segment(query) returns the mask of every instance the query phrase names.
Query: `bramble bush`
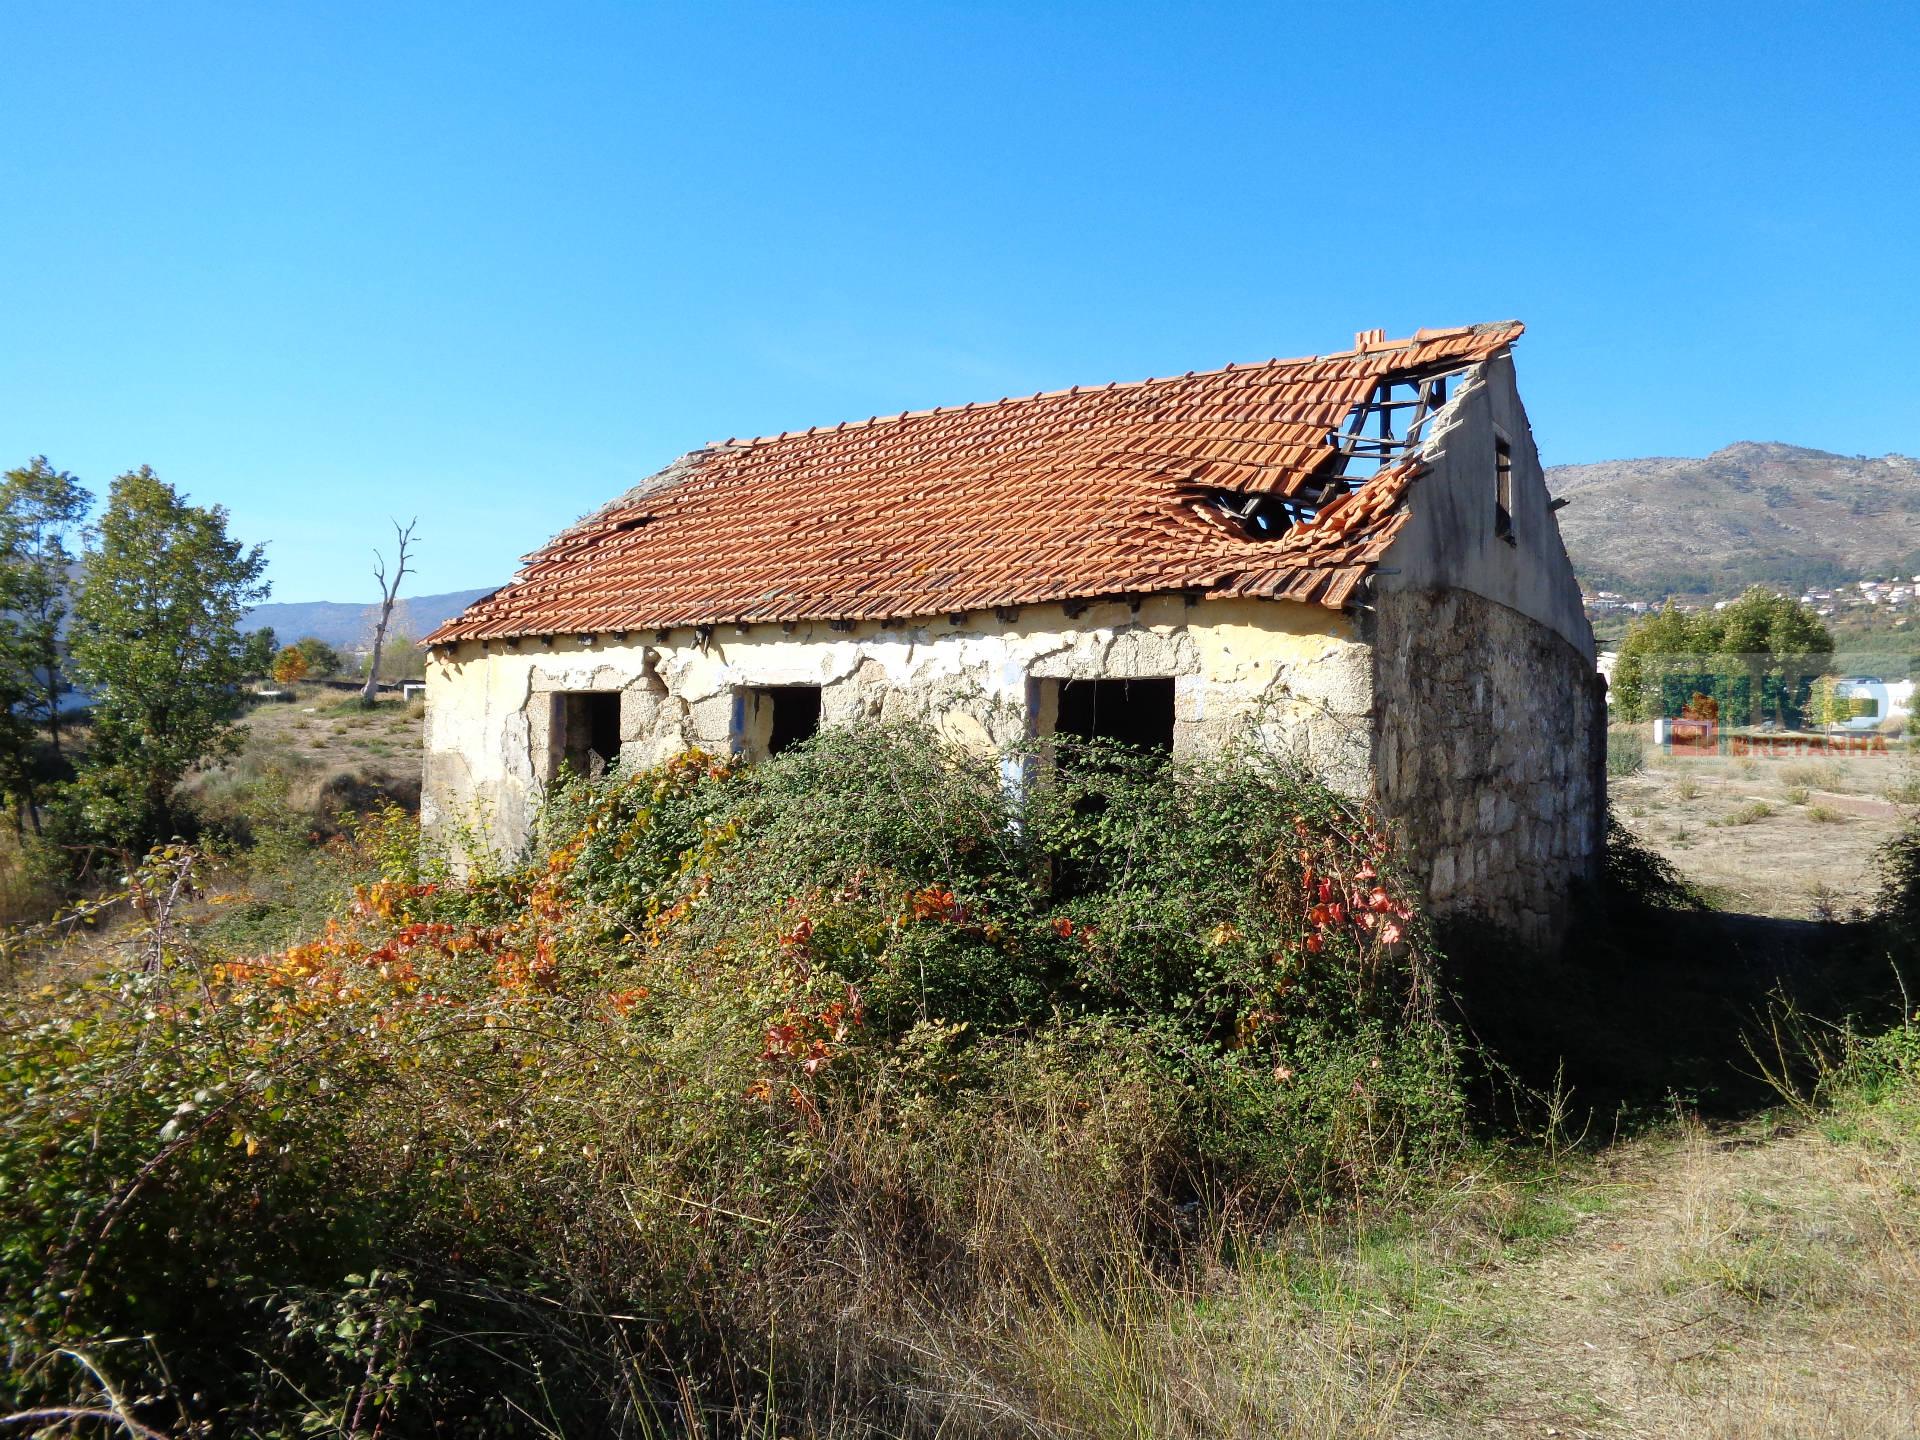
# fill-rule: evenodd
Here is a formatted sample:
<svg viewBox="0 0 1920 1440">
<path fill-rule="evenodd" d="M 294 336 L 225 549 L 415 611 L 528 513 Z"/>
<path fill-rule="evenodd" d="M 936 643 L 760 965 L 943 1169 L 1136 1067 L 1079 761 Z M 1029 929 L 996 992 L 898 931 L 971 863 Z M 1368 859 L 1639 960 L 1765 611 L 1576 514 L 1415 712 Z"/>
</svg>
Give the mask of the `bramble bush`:
<svg viewBox="0 0 1920 1440">
<path fill-rule="evenodd" d="M 455 878 L 392 812 L 366 823 L 343 862 L 354 898 L 305 940 L 264 954 L 226 953 L 173 902 L 192 882 L 192 852 L 160 854 L 134 882 L 148 900 L 141 961 L 6 1003 L 0 1078 L 17 1099 L 0 1120 L 0 1320 L 15 1405 L 90 1405 L 186 1433 L 363 1434 L 989 1433 L 1000 1423 L 954 1375 L 1006 1399 L 1045 1390 L 994 1328 L 1012 1308 L 1078 1303 L 1180 1268 L 1197 1230 L 1379 1192 L 1456 1142 L 1463 1124 L 1453 1045 L 1435 1016 L 1425 931 L 1385 837 L 1364 810 L 1267 758 L 1165 763 L 1064 743 L 1059 765 L 958 752 L 916 726 L 835 730 L 758 767 L 690 752 L 660 766 L 557 787 L 527 859 Z M 80 1354 L 116 1388 L 60 1360 Z"/>
</svg>

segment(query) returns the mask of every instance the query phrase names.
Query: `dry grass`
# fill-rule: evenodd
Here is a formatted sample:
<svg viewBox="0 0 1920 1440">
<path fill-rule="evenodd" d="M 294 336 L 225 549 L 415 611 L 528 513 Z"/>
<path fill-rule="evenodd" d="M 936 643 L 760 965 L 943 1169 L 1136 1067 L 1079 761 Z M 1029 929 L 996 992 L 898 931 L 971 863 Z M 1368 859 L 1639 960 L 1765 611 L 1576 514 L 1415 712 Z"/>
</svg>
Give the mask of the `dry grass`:
<svg viewBox="0 0 1920 1440">
<path fill-rule="evenodd" d="M 1882 785 L 1878 793 L 1891 803 L 1902 806 L 1920 806 L 1920 763 L 1908 757 Z"/>
<path fill-rule="evenodd" d="M 1253 1250 L 1220 1238 L 1207 1262 L 1174 1282 L 1137 1263 L 1095 1303 L 1074 1284 L 963 1321 L 931 1315 L 919 1342 L 945 1389 L 966 1394 L 988 1433 L 1149 1437 L 1368 1436 L 1457 1440 L 1485 1436 L 1788 1438 L 1911 1436 L 1920 1416 L 1920 1214 L 1920 1126 L 1873 1116 L 1819 1128 L 1713 1130 L 1691 1121 L 1532 1177 L 1466 1172 L 1430 1203 L 1295 1220 Z"/>
<path fill-rule="evenodd" d="M 9 928 L 38 922 L 44 919 L 57 902 L 51 898 L 40 878 L 34 874 L 11 830 L 0 830 L 0 928 Z"/>
<path fill-rule="evenodd" d="M 1540 1183 L 1468 1174 L 1427 1209 L 1294 1223 L 1265 1250 L 1198 1279 L 1181 1295 L 1145 1281 L 1117 1309 L 1097 1314 L 1062 1302 L 1022 1315 L 1011 1328 L 1032 1409 L 1000 1399 L 1009 1426 L 1051 1433 L 1142 1436 L 1400 1436 L 1452 1440 L 1481 1436 L 1889 1437 L 1912 1435 L 1920 1424 L 1920 1282 L 1920 1143 L 1884 1125 L 1841 1140 L 1812 1127 L 1787 1133 L 1720 1132 L 1686 1121 L 1661 1138 L 1624 1145 Z"/>
<path fill-rule="evenodd" d="M 1910 762 L 1902 753 L 1823 760 L 1770 760 L 1670 757 L 1653 753 L 1644 771 L 1609 781 L 1616 814 L 1645 841 L 1666 855 L 1727 908 L 1765 915 L 1805 919 L 1823 902 L 1836 913 L 1849 913 L 1868 899 L 1876 883 L 1867 860 L 1875 846 L 1896 832 L 1903 809 L 1888 796 L 1902 797 Z M 1920 802 L 1920 784 L 1913 784 L 1911 794 Z"/>
<path fill-rule="evenodd" d="M 1920 1161 L 1911 1140 L 1879 1126 L 1871 1140 L 1841 1143 L 1814 1129 L 1746 1148 L 1696 1127 L 1688 1129 L 1670 1165 L 1659 1206 L 1649 1214 L 1630 1250 L 1634 1262 L 1611 1290 L 1625 1314 L 1638 1312 L 1633 1345 L 1667 1393 L 1663 1400 L 1677 1427 L 1694 1414 L 1695 1433 L 1712 1436 L 1909 1436 L 1920 1421 L 1920 1376 L 1911 1363 L 1920 1346 L 1920 1224 L 1913 1202 Z"/>
<path fill-rule="evenodd" d="M 198 809 L 219 821 L 231 822 L 263 798 L 324 828 L 341 810 L 362 810 L 388 796 L 411 808 L 418 803 L 424 706 L 384 698 L 372 711 L 360 709 L 352 692 L 336 686 L 302 684 L 294 687 L 294 701 L 258 704 L 246 715 L 244 748 L 233 759 L 189 782 L 189 794 Z"/>
<path fill-rule="evenodd" d="M 1920 1247 L 1920 1132 L 1885 1126 L 1840 1140 L 1813 1127 L 1789 1133 L 1719 1132 L 1688 1121 L 1664 1138 L 1614 1148 L 1592 1172 L 1572 1172 L 1545 1190 L 1467 1182 L 1429 1214 L 1406 1217 L 1386 1236 L 1351 1230 L 1332 1245 L 1286 1240 L 1274 1268 L 1289 1284 L 1244 1279 L 1235 1293 L 1238 1329 L 1286 1337 L 1270 1354 L 1299 1395 L 1332 1394 L 1334 1376 L 1347 1376 L 1346 1409 L 1323 1430 L 1218 1429 L 1207 1433 L 1374 1433 L 1456 1440 L 1471 1436 L 1856 1437 L 1912 1436 L 1920 1421 Z"/>
<path fill-rule="evenodd" d="M 1838 759 L 1818 761 L 1772 762 L 1778 766 L 1778 778 L 1787 784 L 1804 786 L 1813 789 L 1841 792 L 1850 788 L 1855 777 L 1849 765 L 1859 763 Z M 1885 765 L 1886 761 L 1870 761 L 1866 763 Z"/>
<path fill-rule="evenodd" d="M 1258 1435 L 1313 1437 L 1386 1437 L 1399 1434 L 1410 1386 L 1434 1348 L 1438 1317 L 1377 1306 L 1364 1278 L 1351 1288 L 1301 1295 L 1290 1272 L 1278 1266 L 1269 1272 L 1214 1269 L 1175 1286 L 1139 1267 L 1097 1298 L 1067 1286 L 954 1327 L 951 1317 L 931 1316 L 918 1344 L 947 1415 L 979 1415 L 979 1429 L 949 1419 L 946 1429 L 969 1433 L 1109 1436 L 1151 1440 Z"/>
<path fill-rule="evenodd" d="M 1105 1283 L 1097 1290 L 1051 1272 L 1043 1289 L 958 1316 L 929 1295 L 913 1351 L 941 1394 L 940 1409 L 983 1417 L 979 1433 L 1107 1437 L 1376 1437 L 1477 1433 L 1483 1415 L 1477 1376 L 1463 1384 L 1462 1368 L 1510 1335 L 1521 1293 L 1506 1289 L 1516 1268 L 1531 1263 L 1608 1203 L 1584 1164 L 1552 1194 L 1533 1183 L 1470 1172 L 1426 1206 L 1380 1204 L 1338 1218 L 1302 1217 L 1250 1247 L 1246 1231 L 1226 1228 L 1189 1249 L 1190 1266 L 1174 1277 L 1146 1263 L 1131 1241 L 1108 1250 Z M 973 1428 L 948 1418 L 945 1431 L 973 1434 Z"/>
</svg>

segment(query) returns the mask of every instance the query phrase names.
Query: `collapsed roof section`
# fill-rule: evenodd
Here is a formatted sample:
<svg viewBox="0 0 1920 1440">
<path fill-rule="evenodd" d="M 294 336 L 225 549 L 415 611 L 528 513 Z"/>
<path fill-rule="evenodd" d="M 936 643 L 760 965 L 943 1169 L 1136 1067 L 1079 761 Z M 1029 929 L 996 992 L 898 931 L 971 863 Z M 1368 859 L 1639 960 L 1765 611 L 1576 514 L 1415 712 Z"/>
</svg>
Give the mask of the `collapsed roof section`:
<svg viewBox="0 0 1920 1440">
<path fill-rule="evenodd" d="M 1446 379 L 1505 351 L 1523 331 L 1517 322 L 1421 332 L 1400 342 L 1366 331 L 1349 352 L 903 414 L 716 445 L 693 452 L 532 553 L 514 580 L 428 636 L 429 644 L 556 634 L 604 634 L 730 623 L 896 620 L 1175 591 L 1212 596 L 1265 596 L 1343 607 L 1400 525 L 1425 423 L 1446 400 Z"/>
</svg>

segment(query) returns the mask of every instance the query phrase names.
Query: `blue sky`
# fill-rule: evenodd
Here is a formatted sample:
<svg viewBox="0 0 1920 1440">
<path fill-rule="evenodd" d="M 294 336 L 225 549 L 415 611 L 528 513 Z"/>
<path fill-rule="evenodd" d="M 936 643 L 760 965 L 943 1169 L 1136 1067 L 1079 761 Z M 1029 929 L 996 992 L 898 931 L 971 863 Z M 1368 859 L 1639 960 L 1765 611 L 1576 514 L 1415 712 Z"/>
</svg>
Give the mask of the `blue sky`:
<svg viewBox="0 0 1920 1440">
<path fill-rule="evenodd" d="M 144 462 L 269 546 L 277 600 L 368 597 L 368 549 L 394 517 L 421 516 L 420 593 L 499 582 L 545 536 L 686 449 L 707 441 L 917 407 L 1345 347 L 1354 331 L 1522 317 L 1521 382 L 1548 463 L 1705 451 L 1738 439 L 1774 439 L 1854 453 L 1920 450 L 1920 81 L 1920 8 L 1909 4 L 1125 6 L 128 3 L 10 3 L 1 9 L 0 461 L 44 452 L 103 492 L 114 473 Z"/>
</svg>

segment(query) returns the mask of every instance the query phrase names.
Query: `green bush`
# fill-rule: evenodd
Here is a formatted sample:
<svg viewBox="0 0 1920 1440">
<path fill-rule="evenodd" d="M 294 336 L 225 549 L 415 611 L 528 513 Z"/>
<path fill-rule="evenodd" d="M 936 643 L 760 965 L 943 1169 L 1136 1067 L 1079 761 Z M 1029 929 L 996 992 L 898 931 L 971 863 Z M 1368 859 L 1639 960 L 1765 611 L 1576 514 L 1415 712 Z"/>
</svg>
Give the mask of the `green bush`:
<svg viewBox="0 0 1920 1440">
<path fill-rule="evenodd" d="M 1602 909 L 1614 912 L 1697 911 L 1706 908 L 1704 899 L 1670 861 L 1656 851 L 1609 813 L 1600 900 Z"/>
<path fill-rule="evenodd" d="M 1874 859 L 1880 880 L 1876 896 L 1876 911 L 1883 921 L 1910 943 L 1920 935 L 1920 823 L 1910 821 L 1895 835 L 1877 848 Z"/>
<path fill-rule="evenodd" d="M 967 1396 L 946 1401 L 926 1343 L 966 1347 L 1008 1305 L 1114 1283 L 1176 1255 L 1195 1207 L 1265 1212 L 1378 1192 L 1462 1130 L 1453 1043 L 1435 1018 L 1424 936 L 1386 842 L 1364 811 L 1260 757 L 1163 765 L 1069 748 L 1058 768 L 952 750 L 918 727 L 839 730 L 750 769 L 699 756 L 557 789 L 528 862 L 457 882 L 392 811 L 365 822 L 332 874 L 348 899 L 327 926 L 265 955 L 246 926 L 190 934 L 149 902 L 146 963 L 10 1004 L 1 1079 L 18 1101 L 0 1119 L 0 1335 L 14 1360 L 8 1398 L 21 1405 L 82 1399 L 49 1356 L 61 1346 L 109 1356 L 146 1422 L 248 1433 L 664 1433 L 704 1406 L 734 1429 L 775 1433 L 774 1412 L 852 1405 L 851 1429 L 978 1434 L 993 1427 Z M 160 856 L 141 893 L 164 895 L 191 855 Z"/>
</svg>

